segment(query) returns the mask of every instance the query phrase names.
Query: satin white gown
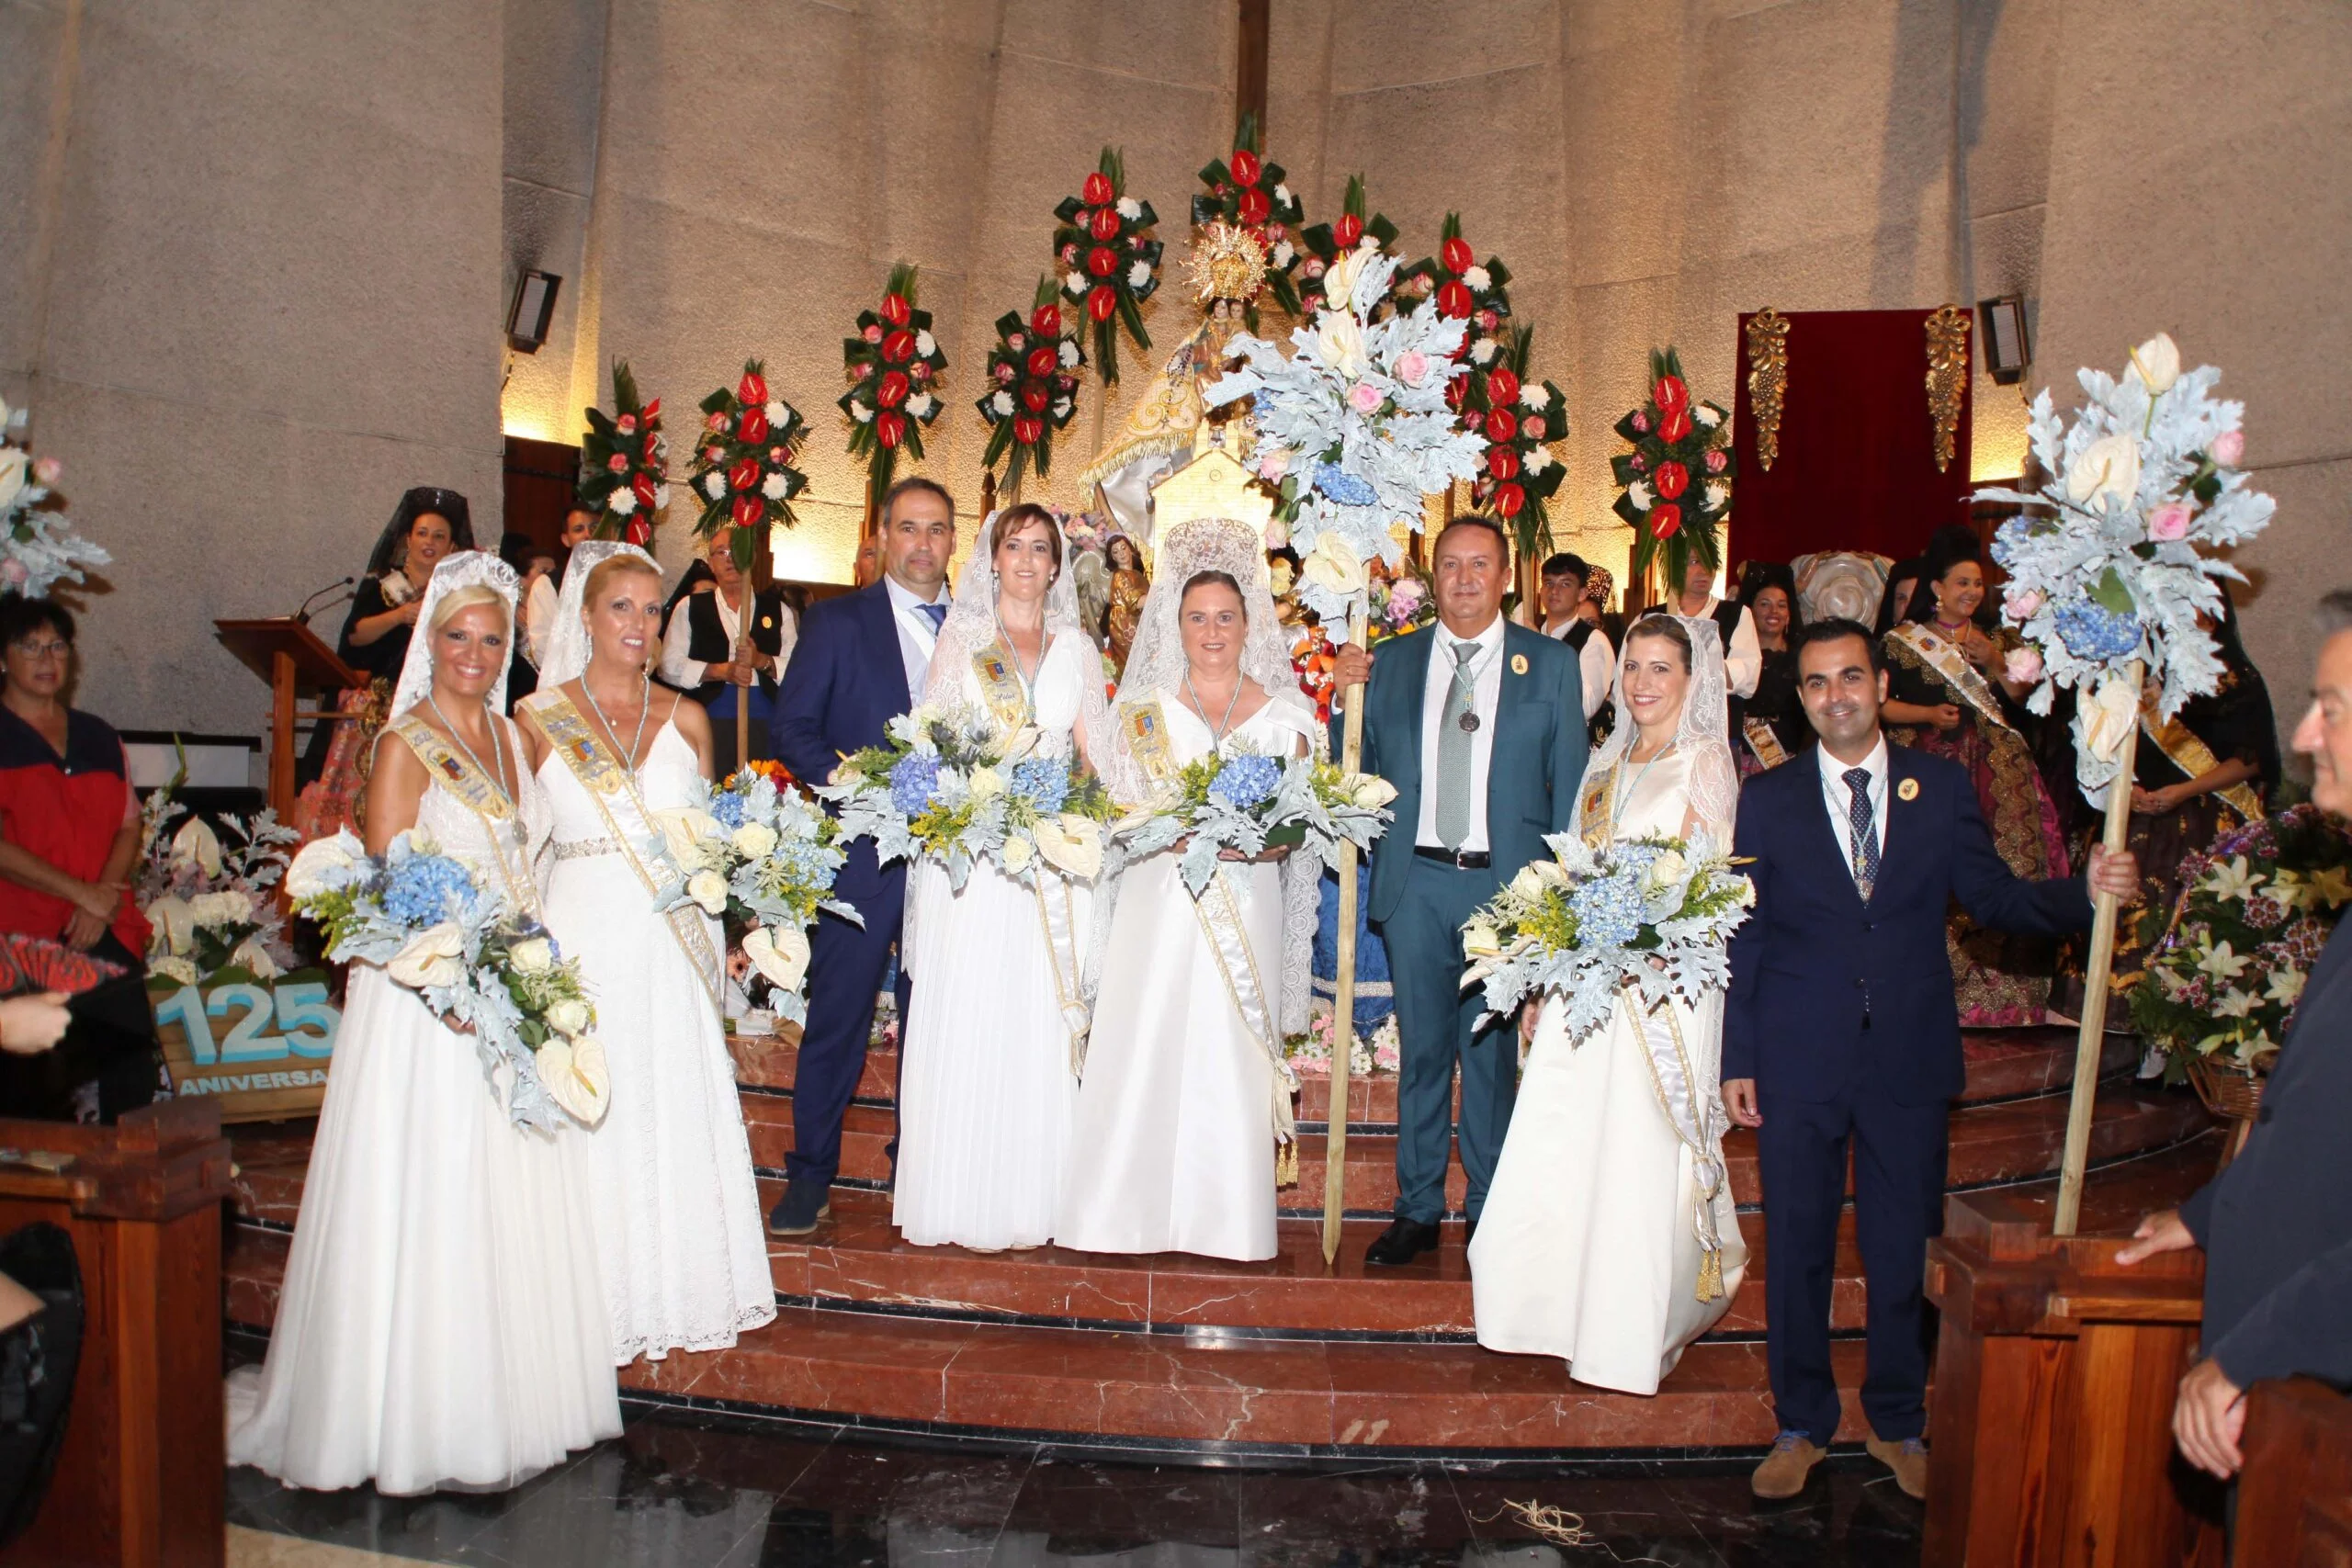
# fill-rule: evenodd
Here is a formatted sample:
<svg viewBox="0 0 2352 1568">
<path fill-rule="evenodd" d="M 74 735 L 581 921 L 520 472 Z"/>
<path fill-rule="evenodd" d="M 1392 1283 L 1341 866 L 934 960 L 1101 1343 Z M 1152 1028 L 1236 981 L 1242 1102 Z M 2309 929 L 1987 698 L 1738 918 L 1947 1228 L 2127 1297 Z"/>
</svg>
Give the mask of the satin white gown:
<svg viewBox="0 0 2352 1568">
<path fill-rule="evenodd" d="M 961 892 L 952 890 L 945 871 L 926 858 L 912 869 L 902 948 L 912 981 L 898 1100 L 899 1138 L 892 1219 L 909 1243 L 996 1250 L 1040 1246 L 1051 1240 L 1077 1089 L 1073 1048 L 1057 985 L 1078 990 L 1075 971 L 1058 983 L 1035 891 L 985 863 L 974 866 Z M 1038 667 L 1034 703 L 1046 750 L 1069 754 L 1084 681 L 1100 680 L 1100 655 L 1081 632 L 1057 633 Z M 1088 945 L 1091 891 L 1049 876 L 1048 896 L 1068 898 L 1073 952 L 1061 964 L 1082 963 Z M 974 711 L 988 711 L 978 675 L 965 671 L 963 702 Z"/>
<path fill-rule="evenodd" d="M 1547 1006 L 1540 1018 L 1489 1196 L 1469 1251 L 1477 1338 L 1491 1350 L 1561 1357 L 1578 1382 L 1650 1395 L 1687 1346 L 1719 1322 L 1740 1286 L 1747 1257 L 1727 1181 L 1712 1206 L 1724 1253 L 1724 1294 L 1704 1303 L 1695 1296 L 1702 1255 L 1692 1222 L 1699 1190 L 1690 1159 L 1660 1105 L 1645 1047 L 1621 1010 L 1579 1044 L 1566 1039 L 1560 1009 Z M 1671 753 L 1639 772 L 1614 829 L 1619 837 L 1685 833 L 1687 760 Z M 1697 1009 L 1671 1000 L 1700 1092 L 1713 1099 L 1720 1089 L 1722 997 L 1712 993 Z M 1713 831 L 1720 843 L 1731 841 L 1727 824 Z"/>
<path fill-rule="evenodd" d="M 1109 1254 L 1171 1251 L 1247 1261 L 1277 1255 L 1272 1063 L 1241 1022 L 1220 964 L 1170 850 L 1125 871 L 1112 919 L 1069 1162 L 1055 1240 L 1061 1247 Z M 1231 888 L 1267 1004 L 1279 1012 L 1283 958 L 1283 905 L 1279 864 L 1227 864 L 1219 868 Z M 1271 703 L 1233 732 L 1223 750 L 1287 756 L 1312 743 L 1295 708 Z M 1211 728 L 1170 693 L 1159 694 L 1174 761 L 1182 766 L 1212 750 Z"/>
<path fill-rule="evenodd" d="M 580 854 L 577 847 L 609 843 L 616 825 L 635 842 L 660 839 L 626 799 L 614 807 L 614 824 L 560 756 L 549 755 L 539 772 L 552 810 L 554 851 L 548 872 L 546 920 L 565 954 L 578 958 L 593 993 L 612 1077 L 611 1108 L 589 1142 L 588 1175 L 616 1362 L 732 1346 L 741 1332 L 772 1321 L 777 1313 L 761 1210 L 733 1069 L 717 1004 L 634 868 L 617 852 Z M 651 811 L 682 807 L 696 799 L 700 779 L 695 750 L 673 725 L 664 723 L 639 764 L 637 791 Z M 724 952 L 718 923 L 695 912 L 715 951 Z"/>
<path fill-rule="evenodd" d="M 548 1134 L 516 1128 L 485 1079 L 476 1047 L 372 964 L 355 964 L 265 1366 L 230 1380 L 228 1456 L 300 1487 L 339 1490 L 372 1480 L 383 1494 L 505 1489 L 622 1430 L 585 1175 L 590 1134 L 574 1126 Z M 480 817 L 435 784 L 424 794 L 417 823 L 497 886 L 496 852 Z M 522 821 L 504 824 L 506 861 L 516 876 L 528 876 L 527 836 L 545 837 L 544 803 L 526 775 Z"/>
</svg>

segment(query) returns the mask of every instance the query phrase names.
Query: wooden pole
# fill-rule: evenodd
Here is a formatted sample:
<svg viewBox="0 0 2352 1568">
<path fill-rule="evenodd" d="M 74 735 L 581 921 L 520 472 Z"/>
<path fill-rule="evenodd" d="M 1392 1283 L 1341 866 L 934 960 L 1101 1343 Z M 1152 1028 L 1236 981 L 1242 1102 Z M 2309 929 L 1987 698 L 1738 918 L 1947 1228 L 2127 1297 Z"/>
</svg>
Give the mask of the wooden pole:
<svg viewBox="0 0 2352 1568">
<path fill-rule="evenodd" d="M 741 570 L 741 604 L 740 608 L 737 657 L 748 656 L 753 646 L 751 634 L 758 597 L 756 570 L 748 568 Z M 755 672 L 752 684 L 736 686 L 737 723 L 736 728 L 736 771 L 740 773 L 749 764 L 751 694 L 758 682 Z"/>
<path fill-rule="evenodd" d="M 2084 1002 L 2052 1235 L 2064 1237 L 2076 1233 L 2093 1119 L 2120 900 L 2111 894 L 2097 893 L 2095 898 Z M 2108 854 L 2120 853 L 2127 844 L 2138 727 L 2136 707 L 2144 677 L 2144 664 L 2134 660 L 2120 678 L 2128 683 L 2135 704 L 2133 722 L 2121 741 L 2119 771 L 2110 785 L 2101 841 Z"/>
<path fill-rule="evenodd" d="M 1340 903 L 1337 926 L 1336 990 L 1334 1002 L 1322 1232 L 1323 1255 L 1328 1268 L 1335 1262 L 1340 1244 L 1344 1208 L 1346 1136 L 1350 1111 L 1350 1080 L 1352 1049 L 1360 878 L 1357 851 L 1351 843 L 1341 843 L 1338 871 Z M 1354 773 L 1361 764 L 1365 685 L 1344 689 L 1341 768 Z M 1368 648 L 1367 607 L 1361 604 L 1351 611 L 1349 641 L 1356 648 Z"/>
</svg>

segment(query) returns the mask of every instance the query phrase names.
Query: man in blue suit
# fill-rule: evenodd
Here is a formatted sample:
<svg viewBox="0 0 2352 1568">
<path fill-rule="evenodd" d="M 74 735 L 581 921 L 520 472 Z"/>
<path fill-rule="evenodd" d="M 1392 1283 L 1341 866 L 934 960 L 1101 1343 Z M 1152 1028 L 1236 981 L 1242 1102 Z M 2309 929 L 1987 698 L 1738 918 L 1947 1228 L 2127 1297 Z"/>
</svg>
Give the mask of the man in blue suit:
<svg viewBox="0 0 2352 1568">
<path fill-rule="evenodd" d="M 774 754 L 801 780 L 813 784 L 829 781 L 843 755 L 884 742 L 888 720 L 910 710 L 922 690 L 933 649 L 950 602 L 944 583 L 955 545 L 955 509 L 951 495 L 933 480 L 913 477 L 892 485 L 883 501 L 880 541 L 884 576 L 870 587 L 810 605 L 782 682 L 772 727 Z M 806 1235 L 830 1213 L 829 1191 L 838 1168 L 842 1122 L 863 1069 L 877 991 L 902 920 L 905 864 L 879 865 L 871 840 L 852 844 L 836 883 L 837 894 L 864 915 L 864 927 L 820 914 L 811 935 L 808 1010 L 794 1081 L 794 1146 L 786 1160 L 787 1189 L 767 1221 L 771 1235 Z M 905 1017 L 908 984 L 902 972 L 899 988 L 900 1017 Z"/>
<path fill-rule="evenodd" d="M 1465 1212 L 1475 1232 L 1516 1098 L 1517 1034 L 1509 1025 L 1476 1029 L 1483 998 L 1463 991 L 1462 923 L 1526 864 L 1551 854 L 1543 837 L 1571 828 L 1587 754 L 1580 665 L 1566 645 L 1504 620 L 1500 604 L 1510 580 L 1510 545 L 1500 525 L 1480 514 L 1459 517 L 1437 537 L 1430 556 L 1440 625 L 1388 641 L 1378 657 L 1346 648 L 1335 663 L 1335 682 L 1365 702 L 1362 767 L 1395 786 L 1394 820 L 1372 855 L 1367 908 L 1389 952 L 1401 1039 L 1394 1221 L 1366 1251 L 1368 1264 L 1398 1266 L 1436 1247 L 1454 1122 L 1451 1101 L 1457 1066 L 1461 1078 L 1460 1151 L 1468 1181 Z"/>
<path fill-rule="evenodd" d="M 1867 1446 L 1914 1498 L 1926 1495 L 1924 1289 L 1925 1245 L 1941 1223 L 1949 1102 L 1963 1089 L 1963 1055 L 1944 931 L 1953 897 L 1986 927 L 2052 936 L 2088 926 L 2093 909 L 2084 881 L 2024 882 L 1996 852 L 1967 772 L 1951 761 L 1885 743 L 1878 725 L 1888 685 L 1878 642 L 1858 623 L 1830 618 L 1807 626 L 1796 641 L 1800 695 L 1821 742 L 1815 752 L 1749 780 L 1741 794 L 1735 852 L 1757 887 L 1756 910 L 1731 942 L 1732 982 L 1723 1026 L 1722 1094 L 1732 1121 L 1756 1130 L 1767 1232 L 1768 1361 L 1781 1434 L 1751 1481 L 1758 1497 L 1794 1496 L 1836 1434 L 1841 1409 L 1830 1361 L 1829 1316 L 1837 1235 L 1851 1146 L 1857 1229 L 1867 1286 L 1867 1373 L 1860 1397 L 1873 1434 Z M 2129 897 L 2138 889 L 2133 858 L 2093 852 L 2088 886 Z"/>
</svg>

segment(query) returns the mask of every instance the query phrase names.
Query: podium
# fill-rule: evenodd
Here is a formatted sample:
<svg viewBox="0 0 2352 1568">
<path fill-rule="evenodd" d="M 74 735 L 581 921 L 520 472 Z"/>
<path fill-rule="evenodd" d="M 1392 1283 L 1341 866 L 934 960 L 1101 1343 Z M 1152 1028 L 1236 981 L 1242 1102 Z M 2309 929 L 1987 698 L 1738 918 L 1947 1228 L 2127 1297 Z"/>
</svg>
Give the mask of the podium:
<svg viewBox="0 0 2352 1568">
<path fill-rule="evenodd" d="M 2239 1489 L 2234 1560 L 2237 1568 L 2290 1568 L 2352 1562 L 2352 1398 L 2310 1378 L 2257 1382 L 2248 1392 L 2248 1414 L 2241 1445 L 2245 1464 Z"/>
<path fill-rule="evenodd" d="M 65 1230 L 76 1254 L 85 1296 L 85 1336 L 62 1449 L 44 1499 L 29 1528 L 5 1553 L 8 1565 L 218 1568 L 225 1558 L 225 1445 L 221 1356 L 221 1213 L 232 1176 L 231 1147 L 220 1134 L 218 1108 L 201 1098 L 164 1101 L 130 1113 L 115 1128 L 0 1120 L 0 1145 L 12 1158 L 0 1168 L 0 1234 L 42 1221 Z"/>
<path fill-rule="evenodd" d="M 334 722 L 347 716 L 326 709 L 297 711 L 297 690 L 336 692 L 367 684 L 367 677 L 349 666 L 300 618 L 288 616 L 247 620 L 225 619 L 215 621 L 218 639 L 250 670 L 271 686 L 272 696 L 268 804 L 280 821 L 289 820 L 296 799 L 293 730 L 297 720 Z"/>
<path fill-rule="evenodd" d="M 1929 1500 L 1921 1560 L 1926 1568 L 2221 1566 L 2220 1488 L 2177 1456 L 2170 1423 L 2177 1380 L 2190 1365 L 2201 1321 L 2203 1254 L 2195 1250 L 2158 1255 L 2128 1269 L 2113 1261 L 2126 1237 L 2050 1236 L 2042 1211 L 1993 1191 L 1950 1197 L 1944 1235 L 1930 1244 L 1926 1292 L 1942 1314 L 1929 1419 Z"/>
</svg>

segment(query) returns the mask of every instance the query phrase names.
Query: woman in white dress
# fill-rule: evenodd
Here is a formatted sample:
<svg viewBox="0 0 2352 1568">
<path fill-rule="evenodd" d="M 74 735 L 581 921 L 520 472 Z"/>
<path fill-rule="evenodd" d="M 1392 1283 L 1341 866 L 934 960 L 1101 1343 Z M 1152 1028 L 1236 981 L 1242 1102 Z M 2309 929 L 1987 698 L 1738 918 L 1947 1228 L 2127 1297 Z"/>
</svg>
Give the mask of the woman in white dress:
<svg viewBox="0 0 2352 1568">
<path fill-rule="evenodd" d="M 719 925 L 695 905 L 659 914 L 651 894 L 676 875 L 662 858 L 656 813 L 707 804 L 713 743 L 702 708 L 650 683 L 649 669 L 660 652 L 661 579 L 657 566 L 636 546 L 585 540 L 572 551 L 537 690 L 520 708 L 526 746 L 553 817 L 546 922 L 593 987 L 613 1083 L 612 1108 L 590 1142 L 588 1171 L 616 1362 L 733 1346 L 740 1332 L 773 1321 L 776 1309 L 749 1146 L 719 1010 L 724 945 Z"/>
<path fill-rule="evenodd" d="M 1041 864 L 1037 888 L 1012 878 L 989 861 L 974 866 L 960 892 L 928 857 L 913 868 L 902 947 L 913 987 L 902 1052 L 893 1221 L 910 1243 L 995 1250 L 1042 1246 L 1050 1240 L 1076 1092 L 1076 1063 L 1086 1023 L 1080 993 L 1088 933 L 1090 890 Z M 1001 511 L 980 531 L 929 666 L 923 705 L 989 716 L 1001 737 L 1034 728 L 1035 757 L 1083 757 L 1104 728 L 1105 702 L 1100 653 L 1079 625 L 1064 537 L 1051 513 L 1027 503 Z"/>
<path fill-rule="evenodd" d="M 1677 996 L 1637 1030 L 1623 1007 L 1582 1042 L 1567 1039 L 1558 1007 L 1530 1008 L 1532 1041 L 1492 1189 L 1469 1252 L 1478 1342 L 1494 1350 L 1562 1357 L 1579 1382 L 1650 1395 L 1687 1347 L 1723 1317 L 1744 1276 L 1747 1256 L 1723 1163 L 1719 1087 L 1723 996 L 1712 992 L 1695 1006 Z M 1620 660 L 1615 730 L 1584 776 L 1577 830 L 1594 846 L 1655 833 L 1731 844 L 1738 789 L 1725 733 L 1724 669 L 1714 623 L 1660 614 L 1635 623 Z"/>
<path fill-rule="evenodd" d="M 1120 876 L 1102 952 L 1096 1016 L 1108 1022 L 1091 1038 L 1056 1235 L 1057 1246 L 1106 1253 L 1182 1252 L 1246 1261 L 1276 1256 L 1276 1145 L 1291 1136 L 1294 1078 L 1281 1054 L 1284 1033 L 1305 1029 L 1320 859 L 1275 850 L 1252 863 L 1229 854 L 1198 903 L 1185 887 L 1173 848 L 1127 868 Z M 1261 540 L 1248 525 L 1220 520 L 1182 524 L 1165 542 L 1114 714 L 1105 774 L 1118 807 L 1133 809 L 1189 762 L 1207 755 L 1311 756 L 1321 737 L 1311 707 L 1299 693 L 1266 581 Z"/>
<path fill-rule="evenodd" d="M 230 1380 L 228 1456 L 297 1486 L 334 1490 L 371 1481 L 382 1494 L 505 1489 L 622 1429 L 583 1178 L 589 1133 L 569 1126 L 550 1135 L 515 1126 L 471 1039 L 453 1030 L 373 964 L 352 964 L 349 991 L 265 1366 Z M 418 828 L 525 909 L 537 907 L 530 854 L 546 834 L 545 808 L 513 724 L 502 717 L 516 581 L 496 557 L 469 551 L 442 560 L 426 587 L 367 795 L 367 848 L 380 854 L 398 832 Z"/>
</svg>

